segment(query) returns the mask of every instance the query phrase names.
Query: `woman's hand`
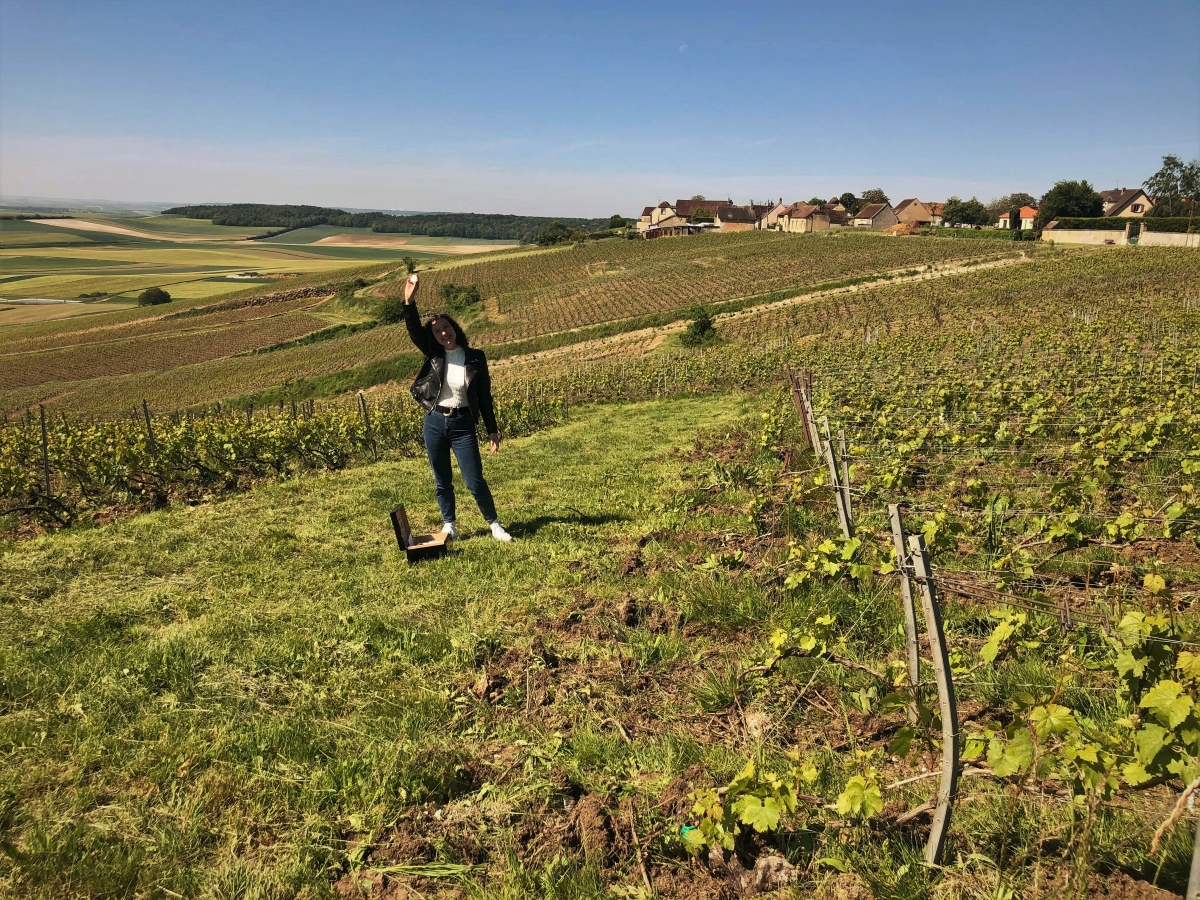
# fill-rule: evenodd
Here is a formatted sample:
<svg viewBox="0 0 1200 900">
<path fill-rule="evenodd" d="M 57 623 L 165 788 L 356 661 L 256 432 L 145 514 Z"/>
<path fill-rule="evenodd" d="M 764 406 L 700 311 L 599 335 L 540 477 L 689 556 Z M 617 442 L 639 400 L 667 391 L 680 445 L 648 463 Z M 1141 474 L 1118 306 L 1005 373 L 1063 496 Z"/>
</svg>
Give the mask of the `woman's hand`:
<svg viewBox="0 0 1200 900">
<path fill-rule="evenodd" d="M 493 454 L 499 452 L 500 444 L 500 435 L 498 432 L 489 434 L 490 443 L 489 452 Z"/>
<path fill-rule="evenodd" d="M 419 286 L 419 277 L 414 273 L 407 280 L 404 295 L 404 301 L 406 305 L 411 304 L 413 298 Z"/>
</svg>

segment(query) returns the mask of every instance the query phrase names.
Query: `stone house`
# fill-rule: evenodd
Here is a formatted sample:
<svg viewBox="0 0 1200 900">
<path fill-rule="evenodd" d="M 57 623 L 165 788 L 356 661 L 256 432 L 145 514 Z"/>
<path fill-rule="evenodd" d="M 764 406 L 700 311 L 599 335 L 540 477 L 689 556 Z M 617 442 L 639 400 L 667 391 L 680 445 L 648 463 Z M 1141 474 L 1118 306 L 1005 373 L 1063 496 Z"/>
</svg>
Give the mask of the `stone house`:
<svg viewBox="0 0 1200 900">
<path fill-rule="evenodd" d="M 909 198 L 901 201 L 893 209 L 899 223 L 906 224 L 915 227 L 926 227 L 932 224 L 932 212 L 928 206 L 922 203 L 916 198 Z"/>
<path fill-rule="evenodd" d="M 877 203 L 866 206 L 853 216 L 852 222 L 855 227 L 878 228 L 886 228 L 898 224 L 897 216 L 890 205 L 886 203 Z"/>
<path fill-rule="evenodd" d="M 830 225 L 830 219 L 826 212 L 814 205 L 803 203 L 793 203 L 782 212 L 778 219 L 778 230 L 790 233 L 808 233 L 828 229 Z"/>
<path fill-rule="evenodd" d="M 759 217 L 753 207 L 747 206 L 721 205 L 715 209 L 715 223 L 720 231 L 725 232 L 744 231 L 755 230 Z"/>
<path fill-rule="evenodd" d="M 788 208 L 781 200 L 769 208 L 764 214 L 759 217 L 756 227 L 760 230 L 776 230 L 779 215 Z"/>
</svg>

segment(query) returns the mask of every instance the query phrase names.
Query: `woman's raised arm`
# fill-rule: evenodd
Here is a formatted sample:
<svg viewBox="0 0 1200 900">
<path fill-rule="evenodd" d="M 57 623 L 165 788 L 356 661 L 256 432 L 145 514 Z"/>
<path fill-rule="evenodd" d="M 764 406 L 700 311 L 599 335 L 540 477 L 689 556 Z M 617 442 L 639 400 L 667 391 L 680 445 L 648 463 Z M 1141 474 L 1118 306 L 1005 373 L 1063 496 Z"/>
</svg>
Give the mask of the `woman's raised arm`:
<svg viewBox="0 0 1200 900">
<path fill-rule="evenodd" d="M 427 330 L 422 326 L 414 297 L 420 284 L 417 274 L 412 274 L 407 280 L 404 293 L 405 311 L 405 322 L 410 338 L 419 351 L 426 357 L 431 357 L 438 354 L 437 344 Z"/>
</svg>

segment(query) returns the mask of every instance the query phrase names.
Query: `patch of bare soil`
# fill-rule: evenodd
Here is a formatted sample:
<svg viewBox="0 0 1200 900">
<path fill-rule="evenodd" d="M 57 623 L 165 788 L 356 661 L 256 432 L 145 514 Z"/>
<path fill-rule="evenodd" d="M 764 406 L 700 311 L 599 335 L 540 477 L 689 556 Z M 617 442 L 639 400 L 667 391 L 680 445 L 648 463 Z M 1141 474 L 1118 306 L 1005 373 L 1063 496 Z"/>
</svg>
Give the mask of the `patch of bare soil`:
<svg viewBox="0 0 1200 900">
<path fill-rule="evenodd" d="M 570 818 L 571 834 L 582 850 L 587 861 L 602 867 L 607 865 L 613 853 L 614 837 L 613 827 L 602 800 L 594 794 L 589 794 L 578 801 L 572 810 Z"/>
<path fill-rule="evenodd" d="M 1182 896 L 1136 879 L 1123 872 L 1118 871 L 1102 877 L 1094 877 L 1089 887 L 1088 896 L 1089 900 L 1173 900 Z"/>
<path fill-rule="evenodd" d="M 1143 562 L 1152 560 L 1177 565 L 1200 565 L 1200 548 L 1188 541 L 1156 540 L 1140 540 L 1121 549 L 1121 555 L 1132 562 Z"/>
</svg>

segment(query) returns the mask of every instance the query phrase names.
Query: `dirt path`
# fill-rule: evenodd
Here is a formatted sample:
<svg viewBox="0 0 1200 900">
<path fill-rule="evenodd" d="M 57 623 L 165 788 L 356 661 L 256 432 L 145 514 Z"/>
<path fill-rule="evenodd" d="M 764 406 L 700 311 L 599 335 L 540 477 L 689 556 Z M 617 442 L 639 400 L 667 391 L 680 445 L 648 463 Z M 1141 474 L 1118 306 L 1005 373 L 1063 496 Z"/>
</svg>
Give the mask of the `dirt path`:
<svg viewBox="0 0 1200 900">
<path fill-rule="evenodd" d="M 883 277 L 852 286 L 808 293 L 727 313 L 720 313 L 713 317 L 714 323 L 719 324 L 762 313 L 842 294 L 852 294 L 888 285 L 926 281 L 967 272 L 982 271 L 1032 261 L 1032 257 L 1009 257 L 928 270 L 915 275 L 888 278 Z M 490 364 L 492 369 L 501 369 L 524 363 L 587 352 L 646 339 L 653 336 L 682 332 L 687 326 L 687 320 L 681 320 L 666 326 L 658 326 L 622 333 L 618 335 L 573 343 L 543 351 L 504 358 Z M 570 331 L 581 331 L 594 326 L 584 326 Z"/>
</svg>

